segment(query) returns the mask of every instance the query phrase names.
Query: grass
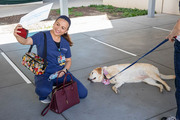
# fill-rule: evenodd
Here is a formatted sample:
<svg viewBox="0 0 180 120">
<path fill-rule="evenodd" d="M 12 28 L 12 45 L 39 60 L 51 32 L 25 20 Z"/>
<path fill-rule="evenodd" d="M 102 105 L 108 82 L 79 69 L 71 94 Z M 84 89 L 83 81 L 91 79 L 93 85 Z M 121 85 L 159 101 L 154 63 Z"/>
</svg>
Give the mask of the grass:
<svg viewBox="0 0 180 120">
<path fill-rule="evenodd" d="M 146 10 L 142 10 L 135 8 L 136 9 L 126 8 L 120 8 L 114 7 L 111 5 L 91 5 L 88 7 L 93 7 L 97 9 L 99 11 L 104 12 L 111 13 L 115 14 L 119 12 L 122 12 L 122 17 L 132 17 L 136 16 L 147 15 L 148 13 L 148 11 Z"/>
<path fill-rule="evenodd" d="M 80 12 L 74 10 L 75 7 L 71 8 L 69 8 L 69 15 L 73 15 L 77 17 L 78 16 L 83 16 L 83 14 L 84 13 Z"/>
<path fill-rule="evenodd" d="M 138 16 L 147 15 L 148 13 L 148 11 L 146 10 L 142 10 L 135 8 L 136 9 L 126 8 L 121 8 L 115 7 L 111 5 L 91 5 L 87 6 L 90 7 L 97 8 L 95 9 L 101 12 L 104 12 L 109 13 L 113 15 L 119 15 L 117 14 L 121 12 L 121 14 L 122 12 L 121 17 L 131 17 Z M 69 15 L 79 16 L 83 16 L 83 13 L 81 12 L 76 11 L 76 8 L 78 7 L 71 7 L 73 8 L 69 8 Z M 60 14 L 60 10 L 58 9 L 55 11 L 59 14 Z M 84 7 L 83 5 L 82 7 Z"/>
<path fill-rule="evenodd" d="M 73 10 L 77 7 L 73 7 L 68 9 L 69 15 L 73 15 L 77 17 L 79 16 L 83 16 L 83 14 L 84 13 Z M 60 9 L 58 9 L 56 10 L 57 14 L 60 14 Z"/>
</svg>

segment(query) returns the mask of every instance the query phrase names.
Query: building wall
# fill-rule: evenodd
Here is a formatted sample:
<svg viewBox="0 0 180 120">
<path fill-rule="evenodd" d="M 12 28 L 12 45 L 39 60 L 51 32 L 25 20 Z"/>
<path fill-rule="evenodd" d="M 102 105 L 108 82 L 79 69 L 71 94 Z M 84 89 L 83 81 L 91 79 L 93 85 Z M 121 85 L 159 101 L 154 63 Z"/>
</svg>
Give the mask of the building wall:
<svg viewBox="0 0 180 120">
<path fill-rule="evenodd" d="M 146 10 L 148 9 L 149 0 L 103 0 L 103 4 L 108 5 L 112 5 L 116 7 L 129 8 L 147 9 Z M 156 0 L 155 7 L 155 11 L 158 13 L 166 13 L 175 14 L 179 14 L 179 0 Z"/>
<path fill-rule="evenodd" d="M 164 0 L 163 9 L 163 13 L 177 14 L 180 15 L 179 12 L 179 0 Z"/>
</svg>

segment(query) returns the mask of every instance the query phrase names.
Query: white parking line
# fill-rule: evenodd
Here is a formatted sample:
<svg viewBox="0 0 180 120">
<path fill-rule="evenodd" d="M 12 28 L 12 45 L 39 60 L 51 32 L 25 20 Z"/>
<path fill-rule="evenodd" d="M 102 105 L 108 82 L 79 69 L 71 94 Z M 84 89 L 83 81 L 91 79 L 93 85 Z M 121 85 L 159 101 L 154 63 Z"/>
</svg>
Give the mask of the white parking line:
<svg viewBox="0 0 180 120">
<path fill-rule="evenodd" d="M 9 58 L 4 52 L 1 52 L 2 55 L 14 69 L 15 70 L 16 70 L 19 75 L 24 79 L 27 84 L 30 84 L 31 82 L 18 68 L 16 66 Z"/>
<path fill-rule="evenodd" d="M 171 30 L 161 28 L 157 27 L 153 27 L 153 28 L 161 30 L 170 32 Z"/>
<path fill-rule="evenodd" d="M 128 54 L 133 56 L 137 56 L 137 55 L 124 50 L 111 45 L 103 42 L 92 37 L 89 38 L 95 41 L 110 47 L 120 51 Z"/>
</svg>

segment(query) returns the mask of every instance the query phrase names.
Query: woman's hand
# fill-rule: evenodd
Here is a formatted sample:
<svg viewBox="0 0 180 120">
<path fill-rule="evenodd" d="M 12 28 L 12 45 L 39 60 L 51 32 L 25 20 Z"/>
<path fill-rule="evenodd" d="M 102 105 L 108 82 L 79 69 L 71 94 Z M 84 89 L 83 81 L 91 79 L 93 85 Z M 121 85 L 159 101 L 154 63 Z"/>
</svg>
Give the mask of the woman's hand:
<svg viewBox="0 0 180 120">
<path fill-rule="evenodd" d="M 71 66 L 71 58 L 66 58 L 66 63 L 64 69 L 62 69 L 62 71 L 65 71 L 60 73 L 58 77 L 62 77 L 67 72 L 67 70 L 69 70 Z M 65 73 L 64 73 L 65 72 Z"/>
<path fill-rule="evenodd" d="M 171 32 L 166 38 L 167 40 L 168 38 L 170 42 L 174 42 L 175 39 L 173 35 L 172 34 Z"/>
<path fill-rule="evenodd" d="M 168 41 L 174 42 L 175 39 L 174 38 L 175 36 L 179 36 L 180 34 L 180 19 L 179 19 L 170 33 L 166 38 L 170 40 Z"/>
<path fill-rule="evenodd" d="M 22 29 L 23 28 L 22 25 L 18 24 L 15 28 L 14 31 L 14 35 L 19 43 L 23 44 L 24 45 L 33 45 L 33 41 L 31 37 L 26 38 L 26 39 L 22 37 L 19 35 L 17 34 L 22 32 L 17 29 Z"/>
<path fill-rule="evenodd" d="M 63 77 L 66 72 L 66 69 L 62 69 L 64 70 L 60 70 L 65 72 L 61 72 L 58 76 L 58 78 L 62 77 L 62 75 Z M 60 71 L 59 70 L 59 72 L 60 72 Z"/>
<path fill-rule="evenodd" d="M 15 38 L 20 37 L 17 33 L 21 33 L 22 32 L 17 30 L 20 29 L 24 28 L 22 26 L 22 25 L 19 24 L 15 27 L 14 32 L 14 36 L 17 37 Z"/>
</svg>

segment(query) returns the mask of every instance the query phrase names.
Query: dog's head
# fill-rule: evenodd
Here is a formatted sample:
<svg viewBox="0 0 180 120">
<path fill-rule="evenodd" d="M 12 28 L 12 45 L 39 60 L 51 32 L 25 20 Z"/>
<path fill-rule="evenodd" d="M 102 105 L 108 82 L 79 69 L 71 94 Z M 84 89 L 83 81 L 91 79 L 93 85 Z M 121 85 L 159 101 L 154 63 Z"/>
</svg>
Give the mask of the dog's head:
<svg viewBox="0 0 180 120">
<path fill-rule="evenodd" d="M 103 73 L 103 69 L 100 67 L 96 68 L 89 74 L 88 80 L 92 82 L 102 82 L 103 78 L 104 78 Z"/>
</svg>

